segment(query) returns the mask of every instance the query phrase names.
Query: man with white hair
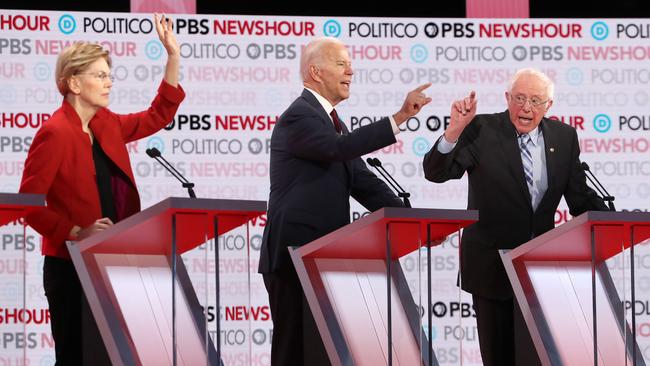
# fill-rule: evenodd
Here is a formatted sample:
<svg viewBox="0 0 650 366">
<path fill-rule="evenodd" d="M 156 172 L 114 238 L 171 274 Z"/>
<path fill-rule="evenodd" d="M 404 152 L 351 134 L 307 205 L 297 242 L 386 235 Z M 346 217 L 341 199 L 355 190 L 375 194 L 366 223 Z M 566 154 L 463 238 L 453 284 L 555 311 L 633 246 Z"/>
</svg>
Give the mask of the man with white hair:
<svg viewBox="0 0 650 366">
<path fill-rule="evenodd" d="M 568 125 L 543 117 L 553 103 L 554 84 L 546 75 L 535 69 L 527 68 L 515 72 L 505 93 L 508 109 L 501 113 L 476 115 L 477 99 L 473 90 L 469 96 L 452 104 L 450 126 L 424 158 L 423 165 L 426 179 L 438 183 L 460 178 L 468 172 L 468 209 L 479 210 L 479 221 L 464 230 L 461 243 L 460 284 L 463 290 L 471 293 L 476 314 L 481 353 L 484 365 L 533 365 L 539 363 L 518 307 L 513 297 L 512 289 L 497 250 L 514 248 L 554 228 L 554 215 L 563 195 L 574 217 L 588 210 L 607 210 L 604 202 L 586 184 L 584 172 L 580 165 L 578 140 L 576 130 Z"/>
<path fill-rule="evenodd" d="M 423 85 L 408 93 L 400 110 L 393 115 L 349 132 L 333 107 L 349 97 L 353 72 L 349 54 L 344 44 L 335 38 L 318 38 L 307 45 L 303 51 L 300 65 L 304 88 L 303 92 L 280 117 L 272 133 L 270 160 L 270 192 L 267 224 L 264 232 L 260 257 L 259 271 L 263 276 L 268 293 L 273 325 L 271 365 L 325 365 L 329 363 L 288 251 L 287 246 L 301 246 L 350 223 L 349 198 L 353 197 L 367 209 L 373 211 L 386 206 L 402 206 L 402 203 L 386 184 L 369 171 L 360 157 L 396 142 L 395 134 L 399 132 L 398 126 L 419 112 L 423 106 L 432 101 L 422 93 L 430 84 Z"/>
</svg>

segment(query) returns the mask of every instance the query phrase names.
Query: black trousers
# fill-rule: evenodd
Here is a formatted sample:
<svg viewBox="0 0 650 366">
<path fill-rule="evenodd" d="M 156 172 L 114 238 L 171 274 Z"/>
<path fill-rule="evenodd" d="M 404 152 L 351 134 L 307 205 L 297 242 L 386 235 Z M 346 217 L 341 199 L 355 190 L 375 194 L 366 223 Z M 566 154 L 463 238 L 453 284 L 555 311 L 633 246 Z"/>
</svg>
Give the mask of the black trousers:
<svg viewBox="0 0 650 366">
<path fill-rule="evenodd" d="M 44 261 L 43 276 L 43 284 L 49 307 L 52 334 L 55 344 L 56 366 L 80 365 L 111 365 L 110 361 L 84 293 L 72 261 L 55 257 L 46 256 Z"/>
<path fill-rule="evenodd" d="M 516 299 L 496 300 L 473 295 L 473 302 L 476 314 L 480 349 L 484 366 L 532 366 L 541 365 L 528 330 L 518 305 Z"/>
<path fill-rule="evenodd" d="M 307 365 L 312 366 L 331 365 L 307 302 L 297 275 L 292 267 L 291 272 L 262 274 L 268 294 L 273 324 L 273 332 L 271 356 L 271 366 L 300 366 Z"/>
</svg>

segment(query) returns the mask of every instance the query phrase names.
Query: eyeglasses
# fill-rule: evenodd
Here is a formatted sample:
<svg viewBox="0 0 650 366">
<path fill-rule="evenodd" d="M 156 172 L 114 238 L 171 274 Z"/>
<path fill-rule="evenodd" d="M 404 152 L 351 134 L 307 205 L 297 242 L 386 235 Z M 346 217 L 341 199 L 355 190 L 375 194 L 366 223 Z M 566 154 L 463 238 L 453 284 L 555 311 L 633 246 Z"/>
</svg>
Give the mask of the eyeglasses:
<svg viewBox="0 0 650 366">
<path fill-rule="evenodd" d="M 109 78 L 111 82 L 115 82 L 115 76 L 106 73 L 102 71 L 100 72 L 82 72 L 75 74 L 78 75 L 84 75 L 84 74 L 93 76 L 98 79 L 102 82 L 106 82 Z"/>
<path fill-rule="evenodd" d="M 547 103 L 550 99 L 542 100 L 541 98 L 535 97 L 529 99 L 523 95 L 518 95 L 516 96 L 511 96 L 511 100 L 513 100 L 515 104 L 519 106 L 523 106 L 528 102 L 529 102 L 531 107 L 535 109 L 539 109 Z"/>
</svg>

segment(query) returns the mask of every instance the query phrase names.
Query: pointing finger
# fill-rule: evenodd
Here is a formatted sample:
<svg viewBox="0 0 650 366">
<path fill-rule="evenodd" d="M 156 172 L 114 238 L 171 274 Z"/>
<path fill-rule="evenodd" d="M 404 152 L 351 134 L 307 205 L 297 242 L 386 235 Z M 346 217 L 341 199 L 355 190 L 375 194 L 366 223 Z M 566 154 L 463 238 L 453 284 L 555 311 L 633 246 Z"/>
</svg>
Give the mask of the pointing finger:
<svg viewBox="0 0 650 366">
<path fill-rule="evenodd" d="M 419 92 L 421 92 L 428 88 L 433 84 L 431 83 L 426 83 L 416 88 L 414 91 Z"/>
</svg>

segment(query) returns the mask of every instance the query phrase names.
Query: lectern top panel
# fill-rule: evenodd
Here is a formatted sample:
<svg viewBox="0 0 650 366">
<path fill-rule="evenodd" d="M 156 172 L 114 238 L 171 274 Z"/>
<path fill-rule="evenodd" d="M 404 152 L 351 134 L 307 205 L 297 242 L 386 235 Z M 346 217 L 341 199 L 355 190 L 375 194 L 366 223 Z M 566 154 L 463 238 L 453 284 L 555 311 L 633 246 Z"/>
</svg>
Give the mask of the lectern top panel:
<svg viewBox="0 0 650 366">
<path fill-rule="evenodd" d="M 8 193 L 7 193 L 0 193 L 0 227 L 23 216 L 32 209 L 45 206 L 45 196 L 41 194 Z"/>
<path fill-rule="evenodd" d="M 473 223 L 478 220 L 478 211 L 468 210 L 394 208 L 383 208 L 346 226 L 316 240 L 298 250 L 301 257 L 326 258 L 373 259 L 386 258 L 386 239 L 389 231 L 391 243 L 391 256 L 396 259 L 426 245 L 428 232 L 433 240 L 440 239 Z"/>
<path fill-rule="evenodd" d="M 570 261 L 591 260 L 592 255 L 591 248 L 592 234 L 596 250 L 594 258 L 598 261 L 603 261 L 620 252 L 625 248 L 629 248 L 631 244 L 636 244 L 650 238 L 650 212 L 621 212 L 599 211 L 588 211 L 513 250 L 508 254 L 513 261 L 530 260 L 557 260 Z"/>
<path fill-rule="evenodd" d="M 266 202 L 261 201 L 207 199 L 197 199 L 170 197 L 120 222 L 108 229 L 90 237 L 76 244 L 81 252 L 135 254 L 171 254 L 171 246 L 173 235 L 172 230 L 175 224 L 177 249 L 177 254 L 181 254 L 214 237 L 215 220 L 220 235 L 257 217 L 266 212 Z"/>
</svg>

